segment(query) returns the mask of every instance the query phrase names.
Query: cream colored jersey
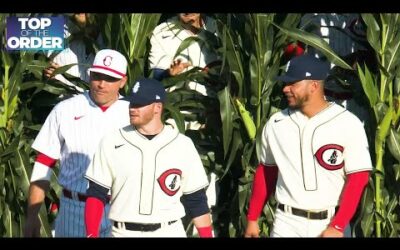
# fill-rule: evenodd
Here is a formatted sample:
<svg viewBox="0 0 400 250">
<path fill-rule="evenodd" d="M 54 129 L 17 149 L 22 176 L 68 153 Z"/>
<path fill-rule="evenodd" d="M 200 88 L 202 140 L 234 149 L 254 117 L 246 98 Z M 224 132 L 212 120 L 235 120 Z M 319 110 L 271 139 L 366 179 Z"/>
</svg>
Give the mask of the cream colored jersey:
<svg viewBox="0 0 400 250">
<path fill-rule="evenodd" d="M 372 167 L 367 138 L 362 124 L 357 117 L 337 104 L 331 103 L 330 106 L 310 119 L 298 111 L 287 109 L 273 115 L 269 120 L 263 130 L 262 137 L 262 149 L 260 157 L 261 163 L 267 166 L 272 165 L 277 165 L 279 170 L 276 191 L 276 199 L 283 204 L 304 209 L 324 209 L 337 206 L 345 181 L 346 174 L 362 171 L 370 171 Z"/>
<path fill-rule="evenodd" d="M 143 223 L 160 223 L 179 219 L 185 215 L 185 210 L 179 198 L 184 194 L 190 194 L 208 186 L 208 180 L 200 158 L 191 139 L 169 126 L 165 126 L 160 134 L 149 140 L 129 125 L 104 137 L 94 158 L 86 173 L 86 178 L 106 188 L 111 190 L 111 206 L 109 218 L 115 221 Z"/>
<path fill-rule="evenodd" d="M 184 62 L 190 61 L 192 65 L 188 70 L 195 66 L 204 68 L 206 65 L 219 59 L 215 52 L 207 47 L 203 42 L 194 42 L 189 46 L 177 55 L 176 54 L 177 50 L 184 40 L 190 37 L 197 37 L 206 40 L 206 36 L 201 32 L 196 35 L 187 30 L 181 29 L 176 26 L 178 19 L 176 16 L 157 26 L 154 30 L 150 41 L 151 43 L 151 49 L 149 57 L 150 68 L 168 69 L 173 61 L 180 58 Z M 203 29 L 212 33 L 216 33 L 216 24 L 214 19 L 210 17 L 206 17 Z"/>
</svg>

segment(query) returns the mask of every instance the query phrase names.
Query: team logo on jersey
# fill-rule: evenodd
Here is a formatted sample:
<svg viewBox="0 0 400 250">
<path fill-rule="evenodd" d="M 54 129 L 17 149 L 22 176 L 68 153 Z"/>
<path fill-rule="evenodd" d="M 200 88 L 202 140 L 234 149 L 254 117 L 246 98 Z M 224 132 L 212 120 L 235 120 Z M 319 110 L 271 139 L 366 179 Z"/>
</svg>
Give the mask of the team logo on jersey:
<svg viewBox="0 0 400 250">
<path fill-rule="evenodd" d="M 157 179 L 161 188 L 167 195 L 172 196 L 176 194 L 180 188 L 180 186 L 182 171 L 178 169 L 170 169 L 161 174 L 161 176 Z"/>
<path fill-rule="evenodd" d="M 344 165 L 343 152 L 344 148 L 342 146 L 335 144 L 330 144 L 320 147 L 315 154 L 315 156 L 319 164 L 323 167 L 328 170 L 336 170 L 342 168 Z"/>
<path fill-rule="evenodd" d="M 110 66 L 112 62 L 112 59 L 114 59 L 110 56 L 106 56 L 103 60 L 104 67 L 105 66 Z"/>
</svg>

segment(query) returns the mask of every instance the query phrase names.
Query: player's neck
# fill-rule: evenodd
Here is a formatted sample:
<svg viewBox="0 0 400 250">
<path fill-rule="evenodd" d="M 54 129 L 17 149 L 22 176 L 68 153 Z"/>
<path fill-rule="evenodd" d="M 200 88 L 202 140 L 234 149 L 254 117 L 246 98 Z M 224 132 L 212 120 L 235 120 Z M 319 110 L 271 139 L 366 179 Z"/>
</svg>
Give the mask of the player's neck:
<svg viewBox="0 0 400 250">
<path fill-rule="evenodd" d="M 160 133 L 163 130 L 164 126 L 164 125 L 161 120 L 157 121 L 154 121 L 144 125 L 138 126 L 136 126 L 137 131 L 142 134 L 145 135 L 156 135 Z"/>
<path fill-rule="evenodd" d="M 324 99 L 319 99 L 312 102 L 311 102 L 307 105 L 301 108 L 301 112 L 306 116 L 309 118 L 311 118 L 327 108 L 331 104 Z"/>
</svg>

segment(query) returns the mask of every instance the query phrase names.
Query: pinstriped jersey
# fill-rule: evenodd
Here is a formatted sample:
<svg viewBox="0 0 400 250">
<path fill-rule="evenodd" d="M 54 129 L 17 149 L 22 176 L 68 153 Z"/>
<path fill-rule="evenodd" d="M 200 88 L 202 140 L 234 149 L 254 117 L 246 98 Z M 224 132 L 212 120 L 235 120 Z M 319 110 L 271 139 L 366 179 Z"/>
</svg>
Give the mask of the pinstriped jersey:
<svg viewBox="0 0 400 250">
<path fill-rule="evenodd" d="M 48 116 L 32 146 L 36 150 L 54 159 L 60 159 L 60 171 L 58 176 L 58 180 L 61 186 L 70 190 L 82 193 L 85 193 L 88 185 L 88 181 L 84 178 L 84 174 L 94 154 L 103 135 L 109 131 L 125 126 L 129 123 L 129 104 L 127 101 L 119 100 L 114 103 L 104 112 L 91 100 L 88 90 L 84 93 L 70 98 L 61 102 L 55 106 Z"/>
<path fill-rule="evenodd" d="M 197 151 L 191 139 L 170 126 L 164 126 L 162 131 L 150 141 L 131 126 L 127 126 L 104 137 L 86 174 L 86 178 L 106 188 L 111 190 L 111 206 L 109 216 L 111 220 L 117 221 L 143 223 L 154 223 L 165 222 L 180 219 L 186 214 L 180 198 L 183 194 L 190 194 L 208 186 L 208 179 Z"/>
<path fill-rule="evenodd" d="M 310 118 L 307 117 L 298 110 L 286 109 L 271 116 L 263 130 L 262 137 L 262 147 L 260 161 L 266 166 L 277 165 L 279 170 L 276 191 L 276 199 L 281 203 L 294 207 L 309 209 L 324 209 L 337 206 L 345 182 L 346 174 L 362 171 L 371 171 L 372 167 L 367 138 L 362 124 L 357 117 L 339 105 L 331 103 L 329 107 Z"/>
</svg>

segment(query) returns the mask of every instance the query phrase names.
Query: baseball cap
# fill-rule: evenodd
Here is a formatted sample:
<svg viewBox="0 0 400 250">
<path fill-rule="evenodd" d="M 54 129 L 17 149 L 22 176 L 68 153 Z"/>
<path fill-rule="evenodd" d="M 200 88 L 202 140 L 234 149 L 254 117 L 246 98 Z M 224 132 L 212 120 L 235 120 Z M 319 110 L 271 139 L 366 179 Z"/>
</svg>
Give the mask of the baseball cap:
<svg viewBox="0 0 400 250">
<path fill-rule="evenodd" d="M 124 99 L 129 101 L 131 105 L 144 106 L 156 102 L 160 102 L 164 103 L 166 98 L 166 94 L 165 89 L 163 85 L 160 81 L 154 79 L 148 78 L 142 78 L 137 80 L 135 84 L 131 90 L 129 96 Z"/>
<path fill-rule="evenodd" d="M 313 56 L 307 55 L 303 55 L 292 58 L 289 62 L 288 61 L 286 74 L 276 78 L 286 83 L 299 81 L 307 79 L 314 80 L 324 80 L 328 75 L 330 69 L 330 65 L 328 63 L 321 60 Z"/>
<path fill-rule="evenodd" d="M 99 51 L 98 51 L 95 57 L 92 67 L 88 69 L 88 72 L 95 72 L 111 76 L 112 77 L 120 79 L 126 76 L 127 66 L 127 61 L 125 57 L 119 52 L 114 50 L 108 49 L 104 49 Z"/>
</svg>

